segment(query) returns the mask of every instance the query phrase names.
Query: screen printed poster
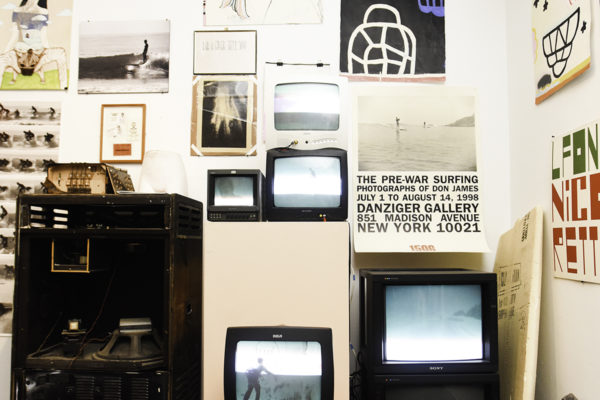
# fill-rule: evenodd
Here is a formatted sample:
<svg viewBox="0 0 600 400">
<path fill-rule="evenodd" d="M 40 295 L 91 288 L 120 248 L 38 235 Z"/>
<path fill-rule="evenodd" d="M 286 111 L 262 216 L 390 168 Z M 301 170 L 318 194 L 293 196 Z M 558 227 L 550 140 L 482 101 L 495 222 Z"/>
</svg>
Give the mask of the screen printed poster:
<svg viewBox="0 0 600 400">
<path fill-rule="evenodd" d="M 591 21 L 590 0 L 533 0 L 532 19 L 534 54 L 534 68 L 536 84 L 536 105 L 540 103 L 590 67 L 590 41 Z"/>
<path fill-rule="evenodd" d="M 597 120 L 562 136 L 554 138 L 552 144 L 552 221 L 553 243 L 553 265 L 554 277 L 597 283 L 600 283 L 600 246 L 598 242 L 600 221 L 600 161 L 599 157 L 600 143 L 599 138 L 600 120 Z"/>
<path fill-rule="evenodd" d="M 483 228 L 481 198 L 477 162 L 476 96 L 474 90 L 466 88 L 436 87 L 400 87 L 360 86 L 354 88 L 353 127 L 356 152 L 354 158 L 354 244 L 356 252 L 488 252 Z"/>
<path fill-rule="evenodd" d="M 345 0 L 341 2 L 340 29 L 340 71 L 351 80 L 445 81 L 445 9 L 443 0 Z"/>
</svg>

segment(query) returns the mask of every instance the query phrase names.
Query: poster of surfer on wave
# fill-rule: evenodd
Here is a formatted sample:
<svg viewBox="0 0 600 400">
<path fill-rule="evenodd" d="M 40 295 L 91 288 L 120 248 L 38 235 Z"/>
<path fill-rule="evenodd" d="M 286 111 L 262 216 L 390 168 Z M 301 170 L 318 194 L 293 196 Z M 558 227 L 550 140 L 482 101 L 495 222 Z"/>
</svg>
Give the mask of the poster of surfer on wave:
<svg viewBox="0 0 600 400">
<path fill-rule="evenodd" d="M 80 24 L 79 70 L 78 93 L 166 93 L 169 89 L 170 31 L 170 24 L 168 20 L 157 20 L 155 21 L 111 21 L 101 22 L 87 21 Z"/>
</svg>

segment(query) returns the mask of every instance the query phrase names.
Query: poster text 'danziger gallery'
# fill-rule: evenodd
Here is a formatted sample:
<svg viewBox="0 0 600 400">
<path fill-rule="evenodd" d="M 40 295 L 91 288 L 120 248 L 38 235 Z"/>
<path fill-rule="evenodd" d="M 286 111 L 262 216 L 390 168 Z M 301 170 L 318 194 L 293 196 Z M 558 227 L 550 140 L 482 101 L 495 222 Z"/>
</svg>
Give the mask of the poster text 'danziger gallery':
<svg viewBox="0 0 600 400">
<path fill-rule="evenodd" d="M 600 222 L 600 152 L 599 129 L 600 120 L 597 120 L 562 136 L 555 137 L 552 143 L 552 202 L 553 268 L 555 277 L 591 282 L 600 283 L 600 243 L 598 243 Z"/>
<path fill-rule="evenodd" d="M 356 150 L 354 160 L 354 244 L 356 252 L 487 252 L 482 217 L 482 202 L 477 162 L 476 96 L 473 90 L 468 88 L 432 87 L 384 87 L 372 85 L 354 89 L 354 137 Z"/>
</svg>

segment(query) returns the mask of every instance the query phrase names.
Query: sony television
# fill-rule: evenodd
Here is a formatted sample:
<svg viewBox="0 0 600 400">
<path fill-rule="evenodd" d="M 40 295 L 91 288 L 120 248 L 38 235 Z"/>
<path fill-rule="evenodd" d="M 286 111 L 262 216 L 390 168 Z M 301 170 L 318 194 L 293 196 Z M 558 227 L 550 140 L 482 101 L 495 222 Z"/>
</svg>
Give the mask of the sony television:
<svg viewBox="0 0 600 400">
<path fill-rule="evenodd" d="M 237 221 L 263 221 L 264 188 L 264 176 L 260 170 L 248 169 L 209 169 L 207 172 L 207 219 L 214 222 Z"/>
<path fill-rule="evenodd" d="M 496 373 L 498 368 L 497 286 L 495 273 L 456 269 L 408 270 L 381 269 L 377 270 L 361 270 L 360 298 L 361 306 L 361 348 L 365 363 L 365 370 L 372 377 L 427 374 L 431 375 Z"/>
<path fill-rule="evenodd" d="M 314 150 L 299 150 L 287 148 L 268 149 L 266 159 L 266 197 L 265 210 L 267 221 L 343 221 L 347 219 L 348 207 L 348 178 L 347 155 L 345 150 L 334 148 L 329 148 Z"/>
<path fill-rule="evenodd" d="M 251 398 L 333 400 L 333 365 L 332 332 L 330 328 L 274 326 L 270 327 L 231 327 L 227 328 L 224 365 L 224 400 L 241 400 Z"/>
<path fill-rule="evenodd" d="M 309 150 L 330 147 L 348 149 L 348 125 L 349 113 L 347 79 L 324 71 L 320 72 L 288 72 L 288 67 L 282 66 L 270 70 L 268 75 L 265 79 L 264 93 L 265 139 L 267 149 L 282 147 Z"/>
</svg>

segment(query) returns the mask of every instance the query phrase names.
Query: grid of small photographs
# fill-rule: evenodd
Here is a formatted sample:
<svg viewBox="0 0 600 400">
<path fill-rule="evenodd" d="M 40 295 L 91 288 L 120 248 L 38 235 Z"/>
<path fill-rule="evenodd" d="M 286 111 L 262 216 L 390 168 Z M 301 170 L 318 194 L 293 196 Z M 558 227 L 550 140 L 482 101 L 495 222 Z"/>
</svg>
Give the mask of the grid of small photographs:
<svg viewBox="0 0 600 400">
<path fill-rule="evenodd" d="M 59 148 L 61 109 L 59 103 L 43 102 L 1 102 L 0 107 L 0 333 L 10 333 L 12 324 L 12 309 L 14 278 L 15 227 L 16 199 L 19 194 L 28 193 L 44 193 L 44 188 L 42 184 L 45 180 L 48 166 L 57 162 Z"/>
</svg>

